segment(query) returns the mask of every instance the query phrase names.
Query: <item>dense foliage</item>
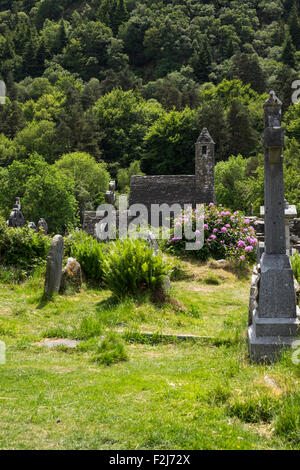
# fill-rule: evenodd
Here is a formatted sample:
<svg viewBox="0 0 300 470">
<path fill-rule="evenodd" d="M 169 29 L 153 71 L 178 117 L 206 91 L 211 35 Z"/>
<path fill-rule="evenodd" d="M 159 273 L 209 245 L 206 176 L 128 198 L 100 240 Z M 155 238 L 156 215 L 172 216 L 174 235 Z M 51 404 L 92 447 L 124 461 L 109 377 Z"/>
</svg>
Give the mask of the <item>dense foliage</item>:
<svg viewBox="0 0 300 470">
<path fill-rule="evenodd" d="M 35 268 L 39 265 L 44 263 L 47 257 L 50 244 L 49 238 L 40 233 L 36 233 L 32 230 L 26 227 L 17 229 L 8 228 L 4 220 L 0 218 L 0 264 L 6 266 L 13 266 L 24 271 L 28 272 Z"/>
<path fill-rule="evenodd" d="M 0 78 L 5 80 L 7 87 L 7 103 L 0 107 L 0 176 L 3 192 L 0 196 L 0 214 L 7 217 L 16 196 L 22 197 L 25 217 L 32 220 L 43 216 L 48 222 L 51 231 L 63 232 L 66 227 L 82 221 L 84 209 L 95 209 L 101 201 L 110 176 L 118 179 L 120 191 L 128 191 L 130 177 L 133 171 L 148 173 L 193 173 L 194 144 L 202 127 L 207 126 L 216 143 L 218 201 L 230 207 L 247 210 L 251 201 L 257 209 L 262 202 L 263 179 L 260 136 L 263 124 L 262 105 L 267 90 L 273 88 L 284 102 L 284 119 L 287 131 L 287 143 L 285 168 L 286 196 L 290 203 L 299 203 L 299 139 L 300 105 L 291 105 L 292 83 L 298 76 L 300 60 L 300 5 L 296 0 L 249 0 L 242 2 L 235 0 L 59 0 L 0 0 Z M 31 172 L 29 162 L 39 158 L 39 168 Z M 229 175 L 232 168 L 237 179 Z"/>
</svg>

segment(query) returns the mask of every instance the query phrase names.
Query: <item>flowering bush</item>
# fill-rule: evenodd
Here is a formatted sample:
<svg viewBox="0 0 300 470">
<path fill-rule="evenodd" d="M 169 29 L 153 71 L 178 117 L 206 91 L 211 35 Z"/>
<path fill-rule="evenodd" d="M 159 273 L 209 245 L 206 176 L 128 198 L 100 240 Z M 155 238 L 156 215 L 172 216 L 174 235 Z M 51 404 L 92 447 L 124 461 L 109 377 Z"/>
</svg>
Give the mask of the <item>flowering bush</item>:
<svg viewBox="0 0 300 470">
<path fill-rule="evenodd" d="M 248 262 L 253 263 L 256 258 L 256 250 L 258 242 L 256 237 L 254 228 L 250 225 L 250 221 L 243 216 L 241 212 L 237 211 L 233 212 L 225 209 L 221 206 L 215 206 L 212 202 L 207 206 L 205 206 L 204 214 L 199 216 L 203 219 L 204 237 L 204 246 L 198 250 L 187 252 L 192 256 L 199 258 L 198 259 L 205 260 L 211 257 L 215 259 L 223 259 L 225 258 L 237 260 L 242 263 Z M 174 220 L 172 238 L 169 243 L 172 252 L 178 254 L 185 254 L 185 246 L 186 240 L 184 236 L 184 229 L 182 238 L 174 238 L 174 228 L 184 224 L 184 221 L 189 220 L 192 224 L 193 230 L 196 234 L 196 215 L 197 211 L 190 210 L 182 215 L 179 219 Z"/>
</svg>

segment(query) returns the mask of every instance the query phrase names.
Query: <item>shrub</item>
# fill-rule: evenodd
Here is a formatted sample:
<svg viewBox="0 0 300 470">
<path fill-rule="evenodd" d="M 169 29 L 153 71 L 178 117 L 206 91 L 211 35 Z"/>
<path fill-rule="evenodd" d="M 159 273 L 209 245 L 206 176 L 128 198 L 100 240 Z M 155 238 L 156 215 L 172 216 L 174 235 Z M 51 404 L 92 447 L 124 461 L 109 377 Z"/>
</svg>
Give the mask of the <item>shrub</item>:
<svg viewBox="0 0 300 470">
<path fill-rule="evenodd" d="M 121 298 L 129 294 L 134 296 L 138 294 L 142 291 L 149 291 L 153 292 L 161 288 L 165 277 L 171 273 L 171 267 L 163 258 L 160 254 L 156 255 L 146 242 L 142 240 L 124 239 L 112 243 L 107 258 L 104 262 L 104 278 L 108 287 L 117 298 Z"/>
<path fill-rule="evenodd" d="M 300 284 L 300 256 L 298 252 L 296 252 L 291 258 L 291 263 L 294 275 L 298 283 L 299 282 Z"/>
<path fill-rule="evenodd" d="M 204 246 L 198 250 L 189 251 L 190 255 L 204 261 L 210 258 L 218 259 L 222 259 L 226 258 L 239 261 L 242 264 L 246 262 L 255 262 L 258 241 L 255 236 L 254 228 L 250 224 L 248 219 L 244 218 L 240 211 L 236 211 L 233 213 L 229 210 L 224 209 L 222 206 L 216 206 L 212 203 L 205 207 L 204 214 L 201 216 L 204 220 Z M 169 243 L 170 252 L 181 255 L 186 253 L 185 246 L 186 240 L 184 235 L 180 238 L 174 238 L 174 227 L 178 225 L 183 226 L 185 220 L 191 220 L 193 231 L 196 232 L 196 220 L 197 212 L 191 210 L 182 214 L 180 218 L 175 220 L 172 233 L 172 237 Z"/>
<path fill-rule="evenodd" d="M 118 337 L 116 333 L 110 332 L 104 340 L 100 342 L 94 357 L 95 362 L 109 366 L 109 365 L 128 360 L 128 355 L 127 355 L 123 341 Z"/>
<path fill-rule="evenodd" d="M 3 219 L 0 219 L 0 262 L 5 265 L 18 267 L 18 269 L 29 271 L 42 264 L 46 260 L 50 244 L 50 239 L 40 233 L 36 233 L 27 227 L 21 228 L 9 228 Z"/>
<path fill-rule="evenodd" d="M 27 276 L 27 271 L 15 267 L 9 266 L 0 266 L 0 283 L 5 284 L 18 284 L 26 280 Z"/>
<path fill-rule="evenodd" d="M 100 243 L 84 232 L 82 231 L 75 231 L 67 238 L 66 251 L 80 263 L 82 270 L 85 275 L 86 279 L 98 283 L 103 280 L 103 263 L 105 258 L 106 246 L 104 243 Z"/>
</svg>

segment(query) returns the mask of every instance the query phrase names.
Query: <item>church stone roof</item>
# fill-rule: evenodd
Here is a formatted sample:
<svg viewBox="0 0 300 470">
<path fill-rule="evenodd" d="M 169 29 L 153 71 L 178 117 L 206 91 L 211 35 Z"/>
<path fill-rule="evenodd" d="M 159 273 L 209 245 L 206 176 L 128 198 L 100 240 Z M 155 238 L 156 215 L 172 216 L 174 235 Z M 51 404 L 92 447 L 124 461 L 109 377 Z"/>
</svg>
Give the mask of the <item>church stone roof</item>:
<svg viewBox="0 0 300 470">
<path fill-rule="evenodd" d="M 184 205 L 182 204 L 195 204 L 196 192 L 196 186 L 195 175 L 159 175 L 157 176 L 132 176 L 131 181 L 130 201 L 129 202 L 130 205 L 140 203 L 144 204 L 149 209 L 151 208 L 151 204 L 161 204 L 165 203 L 169 205 L 176 204 Z"/>
<path fill-rule="evenodd" d="M 200 135 L 197 140 L 197 143 L 206 144 L 215 144 L 215 143 L 210 135 L 208 129 L 204 127 Z"/>
</svg>

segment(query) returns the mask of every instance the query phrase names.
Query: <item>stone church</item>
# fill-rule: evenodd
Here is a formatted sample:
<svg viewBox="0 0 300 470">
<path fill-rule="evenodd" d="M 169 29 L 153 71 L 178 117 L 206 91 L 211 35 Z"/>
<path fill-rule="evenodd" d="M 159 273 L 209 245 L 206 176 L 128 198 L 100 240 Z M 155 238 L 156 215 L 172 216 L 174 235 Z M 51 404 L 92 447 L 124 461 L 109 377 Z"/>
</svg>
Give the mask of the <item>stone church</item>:
<svg viewBox="0 0 300 470">
<path fill-rule="evenodd" d="M 204 127 L 195 145 L 195 175 L 169 175 L 147 176 L 133 176 L 131 180 L 130 195 L 129 205 L 138 204 L 144 204 L 150 213 L 151 204 L 161 204 L 165 203 L 169 205 L 178 204 L 182 206 L 185 204 L 191 204 L 194 208 L 197 203 L 204 203 L 208 204 L 215 201 L 214 171 L 215 167 L 215 144 L 207 129 Z"/>
<path fill-rule="evenodd" d="M 195 175 L 168 175 L 146 176 L 133 176 L 131 180 L 129 206 L 136 204 L 142 204 L 147 207 L 149 218 L 148 222 L 150 223 L 152 204 L 166 204 L 170 206 L 174 204 L 178 204 L 183 208 L 185 204 L 196 207 L 196 204 L 215 202 L 214 172 L 215 168 L 215 144 L 207 129 L 204 127 L 195 145 Z M 96 213 L 96 211 L 87 211 L 84 215 L 83 230 L 87 232 L 90 236 L 96 237 L 96 225 L 105 217 Z M 106 195 L 111 196 L 114 191 L 108 191 Z M 128 220 L 129 222 L 133 219 L 128 212 Z M 160 219 L 159 225 L 164 225 L 164 221 Z M 119 212 L 117 210 L 117 227 L 118 225 Z M 110 198 L 106 198 L 106 202 L 111 203 Z"/>
</svg>

